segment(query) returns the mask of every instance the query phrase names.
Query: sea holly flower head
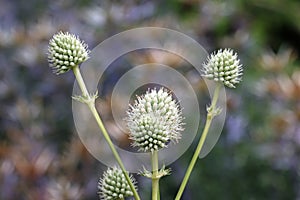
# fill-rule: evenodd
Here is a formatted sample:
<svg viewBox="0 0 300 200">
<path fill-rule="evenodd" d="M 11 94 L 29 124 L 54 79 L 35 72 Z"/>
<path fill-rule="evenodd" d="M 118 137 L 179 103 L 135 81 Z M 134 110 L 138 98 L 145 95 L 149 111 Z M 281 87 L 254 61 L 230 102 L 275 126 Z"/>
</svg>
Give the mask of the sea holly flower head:
<svg viewBox="0 0 300 200">
<path fill-rule="evenodd" d="M 128 110 L 126 119 L 127 123 L 130 133 L 130 137 L 133 141 L 133 146 L 138 148 L 139 151 L 150 152 L 166 147 L 170 141 L 174 142 L 178 142 L 181 137 L 181 131 L 183 131 L 183 122 L 182 112 L 178 104 L 173 98 L 172 100 L 172 96 L 165 88 L 161 88 L 157 91 L 156 89 L 148 90 L 144 96 L 138 96 L 133 105 L 130 105 Z"/>
<path fill-rule="evenodd" d="M 237 53 L 234 53 L 233 50 L 229 49 L 221 49 L 216 52 L 211 54 L 207 59 L 207 60 L 203 65 L 204 69 L 202 75 L 207 78 L 213 80 L 217 82 L 221 82 L 226 86 L 230 88 L 235 88 L 236 84 L 240 83 L 242 79 L 241 78 L 243 73 L 243 69 L 239 59 L 238 58 Z"/>
<path fill-rule="evenodd" d="M 50 66 L 53 70 L 54 73 L 59 74 L 65 73 L 74 67 L 77 66 L 88 59 L 89 55 L 88 57 L 89 51 L 87 45 L 76 36 L 67 32 L 66 33 L 62 32 L 59 32 L 53 36 L 49 43 L 48 50 L 48 61 Z"/>
<path fill-rule="evenodd" d="M 98 194 L 101 200 L 116 200 L 123 199 L 127 197 L 133 196 L 133 193 L 121 169 L 117 167 L 112 167 L 114 168 L 108 168 L 108 170 L 104 172 L 103 177 L 99 180 L 98 185 Z M 131 176 L 130 177 L 131 181 L 135 184 L 136 183 L 135 179 Z"/>
</svg>

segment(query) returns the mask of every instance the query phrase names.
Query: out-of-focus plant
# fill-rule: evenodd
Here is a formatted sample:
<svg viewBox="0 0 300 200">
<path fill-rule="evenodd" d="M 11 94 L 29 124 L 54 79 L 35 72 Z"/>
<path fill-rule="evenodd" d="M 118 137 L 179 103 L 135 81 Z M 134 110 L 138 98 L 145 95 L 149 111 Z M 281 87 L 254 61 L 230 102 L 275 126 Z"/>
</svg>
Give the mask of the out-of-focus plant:
<svg viewBox="0 0 300 200">
<path fill-rule="evenodd" d="M 268 118 L 270 122 L 270 126 L 265 129 L 267 134 L 262 139 L 262 144 L 259 148 L 258 154 L 263 158 L 269 158 L 276 168 L 299 170 L 296 166 L 300 163 L 298 154 L 300 141 L 300 129 L 299 125 L 300 119 L 300 106 L 299 102 L 300 98 L 300 71 L 298 65 L 299 65 L 295 60 L 296 56 L 292 49 L 281 47 L 277 54 L 270 50 L 265 52 L 264 53 L 259 60 L 264 71 L 267 75 L 261 78 L 256 85 L 256 93 L 259 98 L 268 99 L 270 103 L 269 105 Z M 277 146 L 281 146 L 281 148 L 274 148 Z M 264 127 L 260 127 L 262 130 Z"/>
</svg>

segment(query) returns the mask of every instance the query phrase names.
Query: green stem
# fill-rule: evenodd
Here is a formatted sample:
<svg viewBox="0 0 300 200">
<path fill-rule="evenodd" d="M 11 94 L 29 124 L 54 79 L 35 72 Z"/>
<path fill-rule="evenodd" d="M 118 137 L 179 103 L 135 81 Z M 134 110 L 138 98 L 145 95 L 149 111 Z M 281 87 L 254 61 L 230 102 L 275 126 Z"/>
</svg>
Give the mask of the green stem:
<svg viewBox="0 0 300 200">
<path fill-rule="evenodd" d="M 158 167 L 158 151 L 154 150 L 156 151 L 151 152 L 151 156 L 152 172 L 152 200 L 158 200 L 159 194 L 159 184 Z"/>
<path fill-rule="evenodd" d="M 137 192 L 135 187 L 130 178 L 119 155 L 113 144 L 112 140 L 111 140 L 109 135 L 106 130 L 102 121 L 96 109 L 94 100 L 93 102 L 82 77 L 78 66 L 77 66 L 73 68 L 73 72 L 84 97 L 88 99 L 86 102 L 96 121 L 99 127 L 103 134 L 103 135 L 107 142 L 113 154 L 123 173 L 133 193 L 136 200 L 140 200 L 140 198 Z"/>
<path fill-rule="evenodd" d="M 196 149 L 191 160 L 184 177 L 178 192 L 176 196 L 175 200 L 180 200 L 181 197 L 188 181 L 192 171 L 194 167 L 198 157 L 200 153 L 207 136 L 211 123 L 214 117 L 214 113 L 216 110 L 216 105 L 219 95 L 221 85 L 222 84 L 218 83 L 215 89 L 212 101 L 212 103 L 208 112 L 207 115 L 205 126 L 198 144 Z"/>
</svg>

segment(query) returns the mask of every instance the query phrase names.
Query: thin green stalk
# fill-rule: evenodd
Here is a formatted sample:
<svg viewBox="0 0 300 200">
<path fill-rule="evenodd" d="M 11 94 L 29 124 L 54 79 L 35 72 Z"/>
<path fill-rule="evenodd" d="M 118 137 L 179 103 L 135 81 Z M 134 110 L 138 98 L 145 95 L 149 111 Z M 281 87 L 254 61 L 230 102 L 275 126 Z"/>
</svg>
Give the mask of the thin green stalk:
<svg viewBox="0 0 300 200">
<path fill-rule="evenodd" d="M 156 151 L 151 152 L 151 156 L 152 172 L 152 200 L 158 200 L 159 192 L 159 184 L 158 167 L 158 151 L 154 150 Z"/>
<path fill-rule="evenodd" d="M 79 86 L 82 92 L 83 97 L 87 99 L 87 101 L 85 102 L 88 106 L 94 117 L 99 127 L 103 134 L 103 135 L 107 142 L 112 152 L 122 171 L 133 193 L 136 200 L 140 200 L 140 198 L 137 192 L 135 187 L 130 178 L 119 155 L 117 151 L 114 146 L 113 142 L 111 140 L 109 135 L 106 130 L 102 121 L 96 109 L 94 100 L 92 98 L 88 92 L 86 86 L 82 77 L 78 66 L 77 66 L 73 68 L 73 72 L 75 76 Z"/>
<path fill-rule="evenodd" d="M 216 111 L 216 105 L 219 95 L 221 85 L 222 84 L 218 83 L 215 89 L 213 97 L 212 103 L 208 112 L 207 115 L 205 126 L 198 144 L 196 149 L 191 160 L 184 177 L 178 192 L 176 196 L 175 200 L 180 200 L 190 176 L 192 171 L 194 167 L 198 157 L 200 153 L 207 136 L 213 117 L 214 119 L 214 114 Z"/>
</svg>

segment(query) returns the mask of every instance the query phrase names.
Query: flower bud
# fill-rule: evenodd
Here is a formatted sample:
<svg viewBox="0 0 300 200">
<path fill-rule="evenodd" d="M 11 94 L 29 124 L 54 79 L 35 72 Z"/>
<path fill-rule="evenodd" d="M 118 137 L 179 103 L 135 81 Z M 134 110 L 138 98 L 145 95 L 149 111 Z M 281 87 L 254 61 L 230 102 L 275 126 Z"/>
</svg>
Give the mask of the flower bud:
<svg viewBox="0 0 300 200">
<path fill-rule="evenodd" d="M 211 54 L 207 59 L 207 61 L 203 64 L 204 70 L 203 68 L 203 73 L 202 75 L 207 78 L 218 82 L 221 82 L 228 87 L 233 88 L 235 88 L 235 85 L 241 82 L 241 78 L 243 71 L 242 64 L 241 66 L 240 61 L 238 58 L 237 53 L 235 53 L 230 49 L 223 49 L 225 50 L 220 49 L 215 53 Z"/>
<path fill-rule="evenodd" d="M 88 55 L 89 53 L 87 45 L 76 36 L 72 34 L 60 32 L 53 36 L 49 43 L 48 50 L 48 61 L 50 66 L 53 70 L 54 73 L 59 74 L 65 73 L 74 67 L 77 66 L 83 62 L 88 59 Z"/>
<path fill-rule="evenodd" d="M 162 88 L 158 91 L 155 89 L 147 91 L 145 95 L 138 97 L 133 106 L 130 105 L 127 115 L 126 121 L 130 132 L 130 137 L 133 141 L 133 146 L 138 148 L 138 150 L 146 152 L 152 152 L 160 149 L 166 147 L 170 141 L 174 142 L 178 142 L 181 136 L 181 131 L 183 131 L 183 125 L 182 121 L 183 119 L 181 110 L 176 102 L 172 99 L 172 95 L 170 94 Z"/>
<path fill-rule="evenodd" d="M 115 168 L 110 168 L 105 172 L 104 173 L 103 178 L 99 180 L 98 185 L 98 192 L 100 199 L 105 200 L 114 200 L 123 199 L 126 197 L 133 196 L 133 193 L 121 169 L 114 167 Z M 130 176 L 131 182 L 135 183 L 134 177 Z"/>
</svg>

